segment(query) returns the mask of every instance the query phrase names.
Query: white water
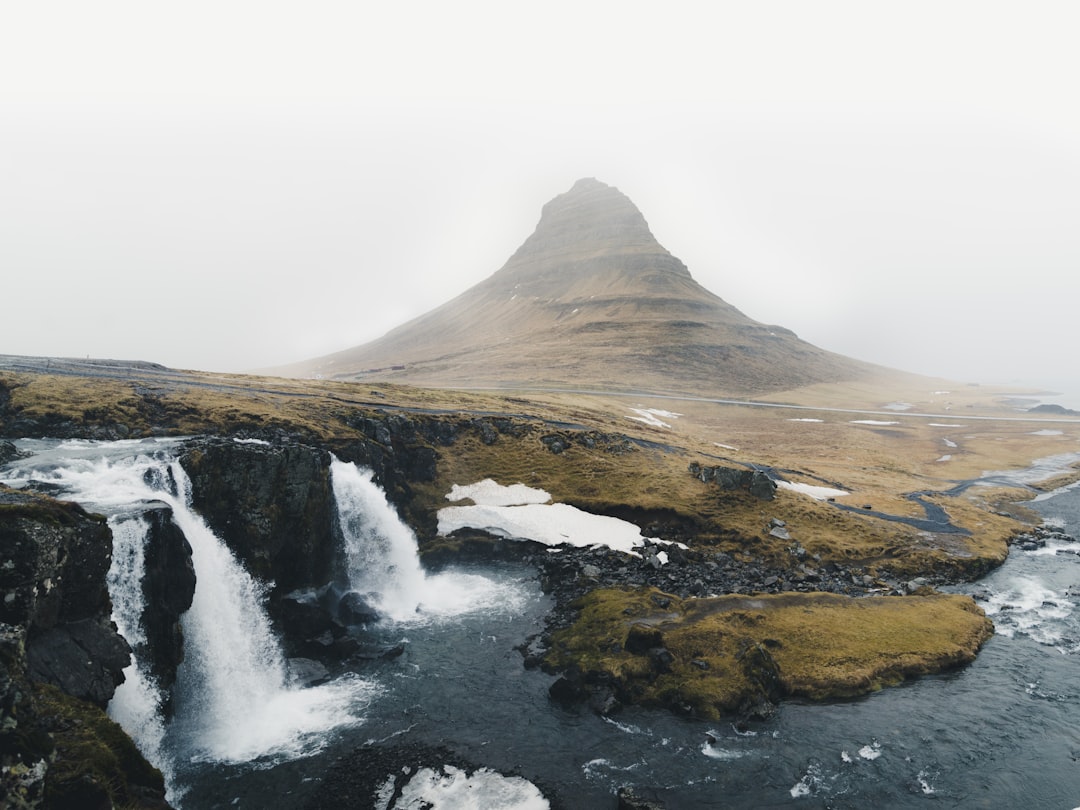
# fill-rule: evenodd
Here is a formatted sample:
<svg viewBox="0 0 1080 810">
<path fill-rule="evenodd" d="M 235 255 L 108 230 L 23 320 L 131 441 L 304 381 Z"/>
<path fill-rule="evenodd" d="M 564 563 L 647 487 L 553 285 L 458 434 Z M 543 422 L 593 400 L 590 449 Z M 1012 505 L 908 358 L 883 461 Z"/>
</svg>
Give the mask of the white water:
<svg viewBox="0 0 1080 810">
<path fill-rule="evenodd" d="M 380 487 L 373 481 L 373 472 L 335 458 L 331 462 L 332 483 L 345 544 L 350 587 L 361 594 L 388 619 L 401 623 L 425 623 L 484 610 L 519 610 L 522 597 L 518 588 L 481 576 L 451 570 L 429 575 L 420 567 L 415 534 L 400 518 Z"/>
<path fill-rule="evenodd" d="M 113 516 L 108 520 L 113 536 L 113 556 L 107 580 L 113 607 L 112 618 L 121 634 L 133 649 L 131 664 L 124 671 L 125 680 L 117 689 L 109 706 L 109 715 L 127 731 L 145 757 L 160 768 L 168 785 L 172 783 L 175 775 L 163 748 L 166 730 L 161 711 L 164 695 L 152 676 L 147 671 L 143 657 L 147 640 L 141 618 L 144 608 L 144 598 L 141 585 L 145 570 L 145 548 L 149 526 L 143 517 L 121 518 Z"/>
<path fill-rule="evenodd" d="M 6 482 L 16 486 L 32 482 L 58 488 L 61 496 L 110 514 L 115 549 L 109 584 L 117 627 L 137 652 L 147 639 L 140 622 L 145 603 L 141 586 L 147 525 L 138 515 L 150 502 L 164 502 L 172 509 L 173 519 L 191 545 L 197 582 L 192 607 L 181 617 L 186 657 L 177 674 L 174 720 L 166 727 L 160 717 L 161 694 L 136 655 L 109 709 L 146 755 L 167 776 L 170 800 L 175 802 L 183 792 L 172 780 L 178 764 L 185 762 L 244 762 L 256 759 L 281 760 L 313 753 L 325 746 L 328 731 L 362 722 L 362 710 L 378 690 L 370 683 L 352 675 L 312 689 L 291 688 L 287 683 L 286 664 L 263 605 L 264 591 L 190 505 L 190 481 L 179 463 L 166 455 L 170 442 L 103 442 L 20 442 L 38 454 L 5 470 Z"/>
</svg>

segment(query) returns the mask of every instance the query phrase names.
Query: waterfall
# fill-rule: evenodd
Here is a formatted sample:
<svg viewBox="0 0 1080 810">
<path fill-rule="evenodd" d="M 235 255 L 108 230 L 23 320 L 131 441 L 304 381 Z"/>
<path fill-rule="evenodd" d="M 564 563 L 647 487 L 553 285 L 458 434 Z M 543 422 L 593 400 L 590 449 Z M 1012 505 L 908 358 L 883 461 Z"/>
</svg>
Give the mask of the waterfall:
<svg viewBox="0 0 1080 810">
<path fill-rule="evenodd" d="M 113 608 L 112 619 L 133 650 L 131 663 L 123 672 L 125 680 L 117 689 L 108 707 L 108 714 L 127 731 L 145 757 L 162 771 L 167 785 L 171 785 L 174 779 L 173 769 L 163 750 L 166 728 L 161 712 L 164 695 L 148 671 L 145 659 L 147 637 L 141 621 L 145 599 L 141 585 L 145 570 L 145 553 L 149 524 L 141 517 L 124 518 L 113 516 L 108 520 L 113 536 L 113 554 L 107 581 Z"/>
<path fill-rule="evenodd" d="M 108 515 L 114 534 L 114 557 L 108 580 L 116 625 L 135 650 L 134 663 L 125 672 L 126 679 L 110 705 L 110 712 L 167 778 L 184 762 L 243 762 L 258 758 L 274 760 L 308 755 L 324 747 L 330 730 L 361 723 L 364 709 L 378 691 L 373 684 L 350 674 L 309 690 L 291 687 L 287 681 L 287 665 L 264 607 L 264 589 L 247 571 L 190 505 L 190 481 L 167 442 L 34 442 L 35 456 L 5 469 L 7 480 L 18 485 L 38 483 Z M 191 546 L 197 582 L 192 607 L 181 617 L 185 654 L 174 688 L 174 717 L 166 726 L 160 717 L 161 693 L 139 661 L 139 649 L 147 640 L 140 622 L 145 604 L 142 589 L 147 522 L 138 516 L 151 502 L 166 503 Z M 177 797 L 175 784 L 170 786 L 171 801 Z"/>
<path fill-rule="evenodd" d="M 335 457 L 331 463 L 332 484 L 345 544 L 350 586 L 372 600 L 380 612 L 398 620 L 406 620 L 416 613 L 425 591 L 426 577 L 419 561 L 415 536 L 409 527 L 403 523 L 381 489 L 374 483 L 372 470 L 357 468 L 355 464 L 342 462 Z"/>
<path fill-rule="evenodd" d="M 401 519 L 381 488 L 374 481 L 373 472 L 335 458 L 331 462 L 332 484 L 345 546 L 350 587 L 361 594 L 385 617 L 395 622 L 414 623 L 455 617 L 482 610 L 518 610 L 523 597 L 520 590 L 509 582 L 494 580 L 484 576 L 451 570 L 428 575 L 420 564 L 416 536 Z"/>
</svg>

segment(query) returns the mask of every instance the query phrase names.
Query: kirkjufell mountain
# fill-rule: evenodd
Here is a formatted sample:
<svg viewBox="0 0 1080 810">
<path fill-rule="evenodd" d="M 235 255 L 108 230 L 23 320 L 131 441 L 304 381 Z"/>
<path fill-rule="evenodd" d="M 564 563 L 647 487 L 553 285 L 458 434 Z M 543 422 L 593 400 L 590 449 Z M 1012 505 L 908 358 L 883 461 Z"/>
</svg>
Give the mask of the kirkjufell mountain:
<svg viewBox="0 0 1080 810">
<path fill-rule="evenodd" d="M 291 376 L 319 376 L 346 380 L 369 379 L 439 387 L 543 387 L 707 395 L 745 395 L 860 378 L 875 367 L 814 347 L 783 327 L 758 323 L 696 282 L 685 265 L 657 242 L 640 210 L 620 190 L 591 178 L 577 181 L 570 190 L 545 204 L 536 229 L 498 272 L 450 301 L 366 344 L 276 371 Z"/>
</svg>

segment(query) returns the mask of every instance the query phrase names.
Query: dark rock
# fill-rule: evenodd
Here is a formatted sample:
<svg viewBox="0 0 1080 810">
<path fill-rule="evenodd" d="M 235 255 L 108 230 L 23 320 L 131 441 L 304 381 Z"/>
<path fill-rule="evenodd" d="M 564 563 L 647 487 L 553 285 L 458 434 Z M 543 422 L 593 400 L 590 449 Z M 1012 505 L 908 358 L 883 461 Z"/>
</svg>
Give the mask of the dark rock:
<svg viewBox="0 0 1080 810">
<path fill-rule="evenodd" d="M 618 803 L 617 810 L 665 810 L 665 805 L 656 801 L 644 799 L 637 793 L 633 787 L 625 786 L 619 788 L 617 792 Z"/>
<path fill-rule="evenodd" d="M 196 580 L 191 547 L 183 533 L 172 520 L 172 511 L 168 506 L 162 505 L 143 513 L 149 527 L 145 549 L 145 571 L 142 583 L 142 590 L 145 600 L 142 622 L 147 637 L 148 661 L 151 671 L 162 688 L 167 690 L 175 681 L 177 668 L 184 659 L 183 635 L 180 623 L 180 616 L 190 608 L 194 595 Z"/>
<path fill-rule="evenodd" d="M 27 646 L 27 671 L 32 679 L 57 686 L 71 696 L 88 701 L 104 708 L 112 697 L 116 687 L 125 680 L 121 672 L 130 662 L 130 648 L 111 622 L 89 618 L 80 621 L 65 622 L 36 634 Z"/>
<path fill-rule="evenodd" d="M 350 591 L 343 596 L 338 605 L 338 614 L 340 621 L 347 625 L 364 625 L 376 622 L 381 618 L 377 609 L 372 606 L 363 595 L 355 591 Z"/>
<path fill-rule="evenodd" d="M 569 444 L 567 440 L 563 437 L 558 435 L 549 435 L 541 437 L 541 441 L 550 452 L 557 455 L 562 453 L 568 448 Z"/>
<path fill-rule="evenodd" d="M 289 680 L 293 685 L 303 688 L 316 686 L 328 682 L 331 676 L 329 671 L 325 665 L 312 659 L 296 657 L 287 660 Z"/>
<path fill-rule="evenodd" d="M 755 497 L 762 500 L 774 500 L 777 484 L 765 471 L 756 469 L 743 469 L 720 466 L 710 467 L 704 467 L 696 463 L 692 463 L 689 468 L 691 473 L 705 483 L 714 482 L 723 490 L 745 490 Z"/>
<path fill-rule="evenodd" d="M 0 516 L 0 622 L 25 630 L 26 662 L 32 677 L 60 687 L 72 695 L 105 705 L 123 679 L 122 670 L 130 661 L 130 650 L 110 620 L 112 608 L 105 579 L 111 561 L 112 535 L 103 517 L 87 514 L 80 506 L 29 493 L 4 488 L 4 506 Z"/>
<path fill-rule="evenodd" d="M 635 623 L 630 626 L 624 646 L 627 652 L 637 655 L 647 655 L 651 649 L 662 647 L 663 643 L 662 633 L 658 628 L 640 623 Z"/>
<path fill-rule="evenodd" d="M 557 702 L 565 704 L 575 704 L 588 697 L 589 693 L 585 686 L 579 679 L 568 676 L 563 676 L 554 681 L 549 688 L 549 696 Z"/>
<path fill-rule="evenodd" d="M 191 479 L 193 505 L 253 575 L 264 582 L 275 582 L 279 593 L 331 581 L 338 566 L 341 544 L 336 531 L 336 509 L 329 476 L 329 454 L 323 450 L 296 444 L 280 446 L 235 442 L 228 439 L 209 439 L 189 445 L 179 460 Z"/>
<path fill-rule="evenodd" d="M 663 647 L 654 647 L 648 651 L 648 656 L 654 670 L 659 673 L 663 673 L 670 672 L 675 661 L 675 657 L 670 651 Z"/>
</svg>

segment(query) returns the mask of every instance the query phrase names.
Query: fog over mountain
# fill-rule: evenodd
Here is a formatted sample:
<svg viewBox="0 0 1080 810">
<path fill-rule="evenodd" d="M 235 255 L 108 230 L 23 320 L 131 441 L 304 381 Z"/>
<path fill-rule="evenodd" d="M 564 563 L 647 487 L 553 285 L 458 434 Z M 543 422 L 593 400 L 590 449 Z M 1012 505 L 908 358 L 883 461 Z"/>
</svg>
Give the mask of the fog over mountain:
<svg viewBox="0 0 1080 810">
<path fill-rule="evenodd" d="M 467 290 L 500 266 L 536 224 L 536 207 L 588 176 L 617 186 L 645 212 L 655 237 L 692 269 L 695 280 L 758 322 L 782 324 L 823 349 L 891 367 L 985 383 L 1068 385 L 1074 301 L 1080 300 L 1080 114 L 1069 101 L 1080 57 L 1072 42 L 1076 11 L 1064 2 L 1024 8 L 974 3 L 913 3 L 893 8 L 847 3 L 641 7 L 629 3 L 551 4 L 542 16 L 485 2 L 374 10 L 329 2 L 314 8 L 193 2 L 173 11 L 129 3 L 28 5 L 4 10 L 0 42 L 0 256 L 4 277 L 0 353 L 139 358 L 187 368 L 246 370 L 303 360 L 370 341 Z"/>
<path fill-rule="evenodd" d="M 808 344 L 783 326 L 758 323 L 695 281 L 687 267 L 655 240 L 641 211 L 623 192 L 594 178 L 584 178 L 544 205 L 538 226 L 496 273 L 443 305 L 392 330 L 381 339 L 269 373 L 346 379 L 377 379 L 439 387 L 496 386 L 543 386 L 720 396 L 761 394 L 818 383 L 857 380 L 875 369 Z"/>
</svg>

